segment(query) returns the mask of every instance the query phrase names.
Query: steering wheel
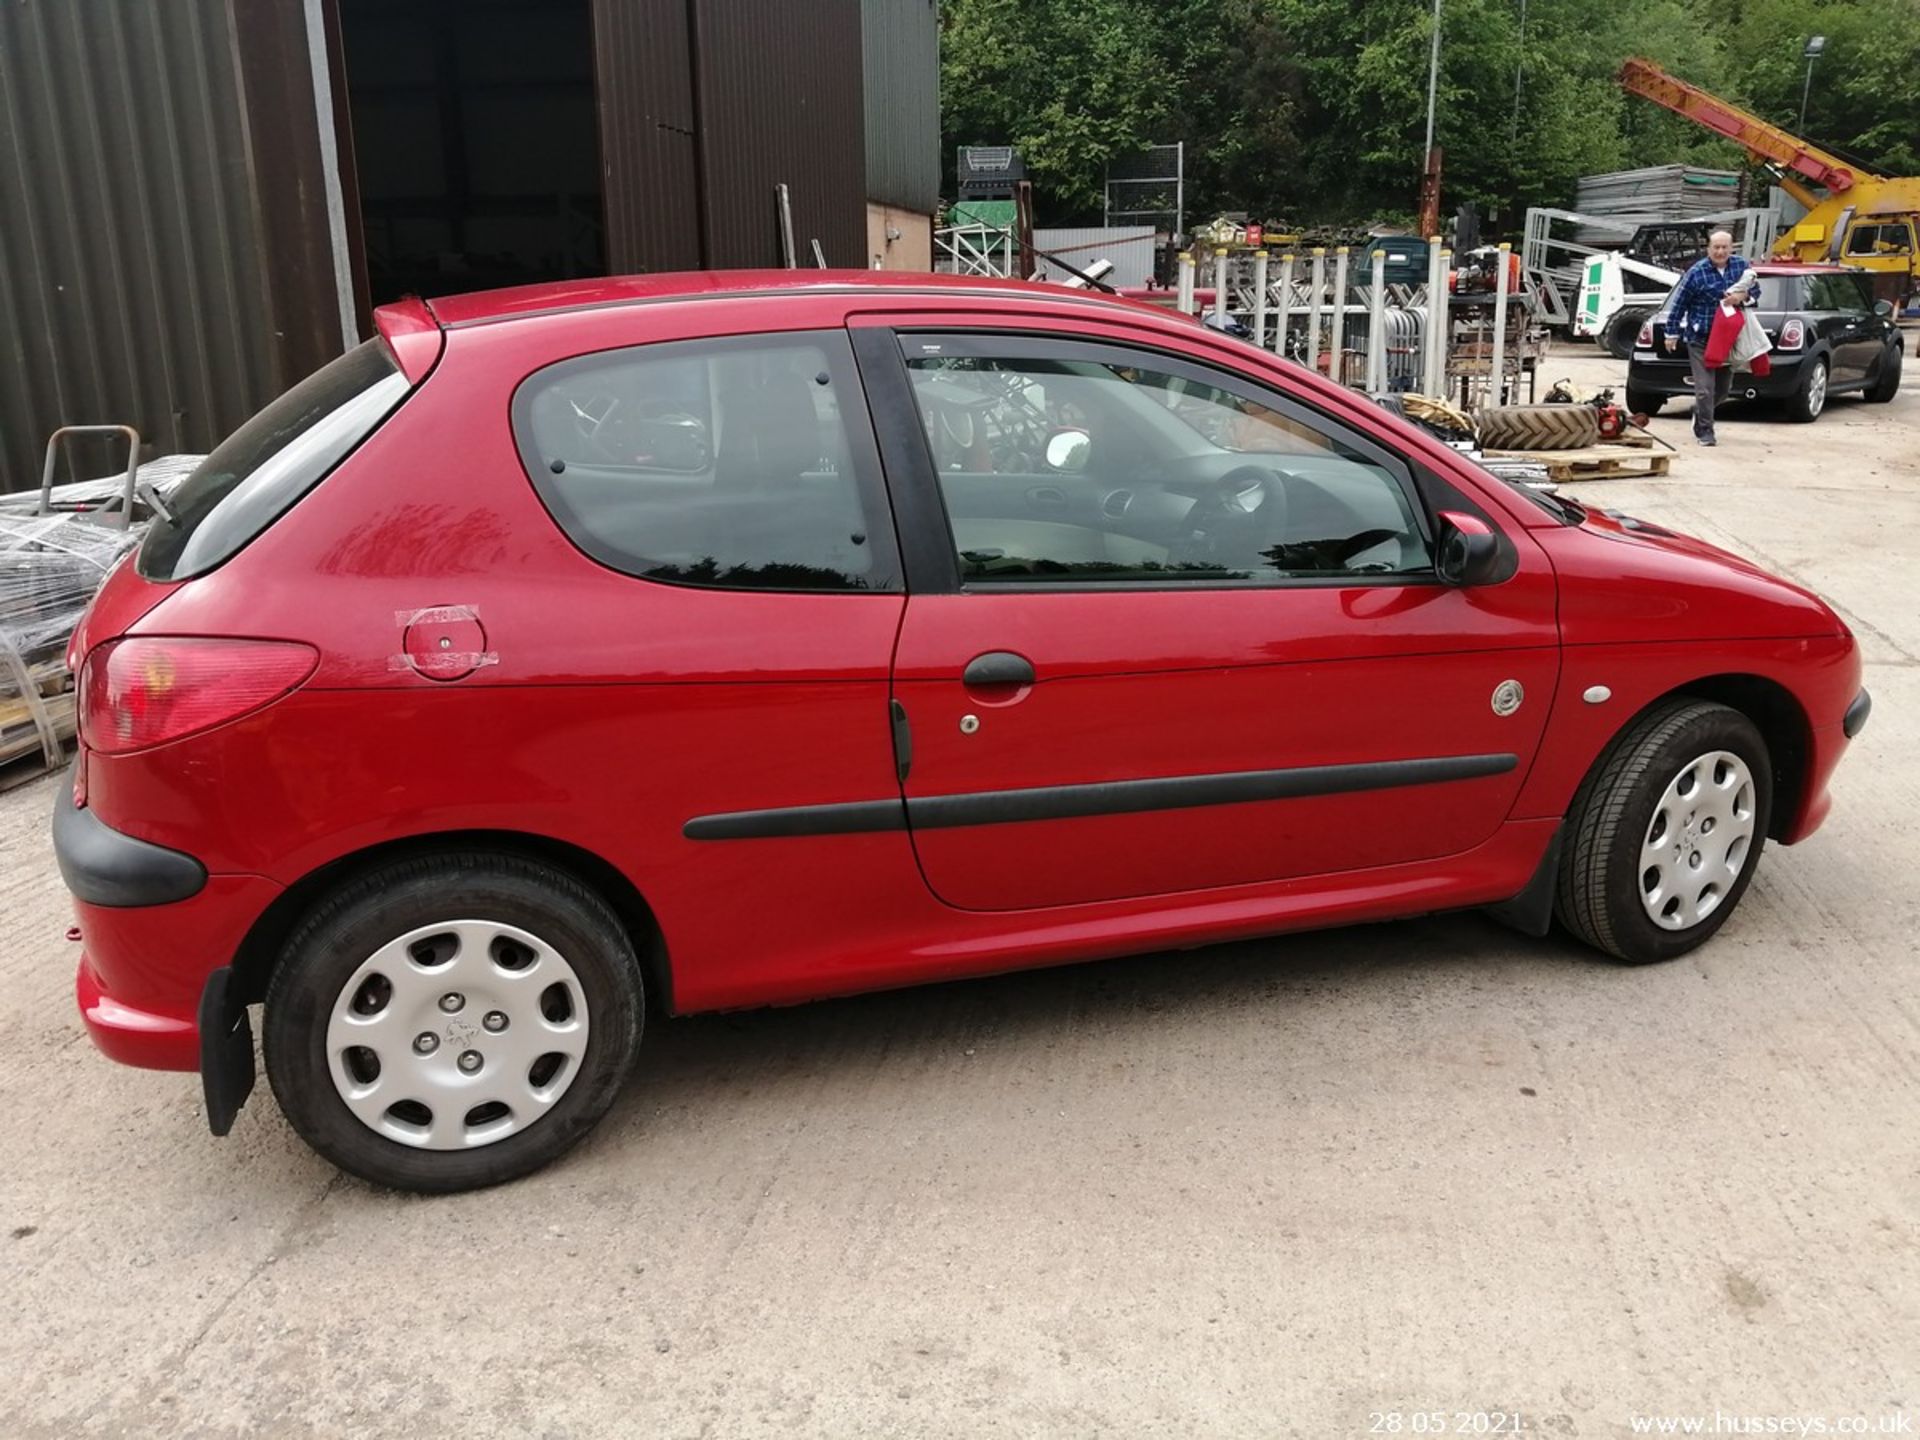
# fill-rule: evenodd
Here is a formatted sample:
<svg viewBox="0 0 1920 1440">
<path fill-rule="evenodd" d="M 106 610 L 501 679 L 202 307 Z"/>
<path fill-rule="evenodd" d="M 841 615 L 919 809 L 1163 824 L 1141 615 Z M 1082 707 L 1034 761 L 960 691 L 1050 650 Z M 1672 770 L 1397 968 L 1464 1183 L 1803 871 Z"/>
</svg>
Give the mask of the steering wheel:
<svg viewBox="0 0 1920 1440">
<path fill-rule="evenodd" d="M 1277 532 L 1285 522 L 1286 494 L 1279 472 L 1264 466 L 1244 464 L 1225 473 L 1197 498 L 1182 522 L 1181 532 L 1169 547 L 1169 560 L 1177 564 L 1233 567 L 1228 557 L 1257 557 L 1263 538 Z"/>
</svg>

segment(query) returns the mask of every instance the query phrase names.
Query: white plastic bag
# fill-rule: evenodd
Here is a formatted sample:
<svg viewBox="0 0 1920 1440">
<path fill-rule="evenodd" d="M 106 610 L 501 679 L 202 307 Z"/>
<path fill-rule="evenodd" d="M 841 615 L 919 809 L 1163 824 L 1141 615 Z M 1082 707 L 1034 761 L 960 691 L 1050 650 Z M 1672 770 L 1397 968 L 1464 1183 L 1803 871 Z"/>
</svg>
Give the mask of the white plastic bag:
<svg viewBox="0 0 1920 1440">
<path fill-rule="evenodd" d="M 1754 359 L 1771 351 L 1772 347 L 1756 315 L 1750 310 L 1745 313 L 1742 329 L 1729 354 L 1729 364 L 1736 369 L 1750 369 Z"/>
</svg>

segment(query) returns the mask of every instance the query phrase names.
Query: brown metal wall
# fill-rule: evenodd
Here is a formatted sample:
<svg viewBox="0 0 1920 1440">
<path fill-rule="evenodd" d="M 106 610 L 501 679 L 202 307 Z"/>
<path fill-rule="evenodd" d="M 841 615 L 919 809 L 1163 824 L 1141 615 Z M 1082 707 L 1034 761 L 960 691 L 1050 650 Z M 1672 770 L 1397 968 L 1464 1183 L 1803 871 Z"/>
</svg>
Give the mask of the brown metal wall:
<svg viewBox="0 0 1920 1440">
<path fill-rule="evenodd" d="M 595 71 L 600 123 L 608 265 L 614 273 L 700 268 L 698 163 L 687 0 L 593 0 Z"/>
<path fill-rule="evenodd" d="M 63 423 L 133 423 L 156 452 L 208 449 L 276 391 L 262 268 L 263 239 L 250 189 L 241 97 L 226 0 L 168 0 L 165 5 L 96 0 L 28 0 L 0 5 L 0 328 L 6 372 L 0 376 L 0 490 L 37 486 L 46 434 Z"/>
<path fill-rule="evenodd" d="M 710 265 L 721 267 L 778 265 L 780 256 L 774 185 L 783 181 L 790 188 L 795 243 L 803 265 L 812 266 L 809 239 L 818 237 L 829 265 L 859 267 L 865 264 L 865 161 L 861 10 L 857 0 L 692 0 L 698 68 L 698 113 L 701 121 Z"/>
<path fill-rule="evenodd" d="M 313 58 L 301 0 L 228 0 L 246 124 L 252 196 L 263 243 L 273 382 L 267 394 L 279 394 L 341 353 L 348 342 L 344 332 L 314 88 Z M 351 168 L 351 131 L 335 124 L 343 167 Z M 348 214 L 344 228 L 354 244 L 361 227 L 357 214 Z M 356 319 L 354 340 L 372 331 L 369 323 Z M 346 195 L 355 194 L 350 174 L 342 176 Z"/>
</svg>

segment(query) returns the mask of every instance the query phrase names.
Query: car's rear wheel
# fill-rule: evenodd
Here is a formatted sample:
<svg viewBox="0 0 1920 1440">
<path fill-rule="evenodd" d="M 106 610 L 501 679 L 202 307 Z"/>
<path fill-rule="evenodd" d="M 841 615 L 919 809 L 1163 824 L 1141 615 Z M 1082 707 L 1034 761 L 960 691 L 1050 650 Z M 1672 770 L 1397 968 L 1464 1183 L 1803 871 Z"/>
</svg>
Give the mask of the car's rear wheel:
<svg viewBox="0 0 1920 1440">
<path fill-rule="evenodd" d="M 1629 387 L 1626 391 L 1626 408 L 1629 414 L 1644 414 L 1650 417 L 1658 415 L 1663 407 L 1666 399 L 1664 395 L 1642 391 Z"/>
<path fill-rule="evenodd" d="M 1817 357 L 1806 365 L 1799 385 L 1786 403 L 1787 417 L 1797 423 L 1809 423 L 1817 419 L 1824 409 L 1828 394 L 1829 373 L 1827 359 Z"/>
<path fill-rule="evenodd" d="M 1903 353 L 1899 345 L 1891 346 L 1883 357 L 1880 369 L 1873 383 L 1865 393 L 1865 398 L 1871 402 L 1884 403 L 1891 401 L 1899 389 L 1903 359 Z"/>
<path fill-rule="evenodd" d="M 339 1167 L 376 1183 L 411 1190 L 446 1192 L 482 1187 L 525 1175 L 553 1160 L 584 1136 L 611 1104 L 637 1053 L 644 1009 L 640 970 L 623 927 L 602 899 L 563 871 L 520 858 L 480 853 L 402 861 L 362 876 L 319 905 L 289 939 L 265 998 L 266 1071 L 281 1107 L 300 1136 Z"/>
<path fill-rule="evenodd" d="M 1724 924 L 1746 892 L 1764 846 L 1772 801 L 1771 762 L 1764 739 L 1748 718 L 1723 704 L 1682 700 L 1657 707 L 1634 723 L 1615 743 L 1579 790 L 1569 816 L 1558 881 L 1556 913 L 1565 926 L 1584 941 L 1624 961 L 1647 963 L 1674 958 L 1702 944 Z"/>
</svg>

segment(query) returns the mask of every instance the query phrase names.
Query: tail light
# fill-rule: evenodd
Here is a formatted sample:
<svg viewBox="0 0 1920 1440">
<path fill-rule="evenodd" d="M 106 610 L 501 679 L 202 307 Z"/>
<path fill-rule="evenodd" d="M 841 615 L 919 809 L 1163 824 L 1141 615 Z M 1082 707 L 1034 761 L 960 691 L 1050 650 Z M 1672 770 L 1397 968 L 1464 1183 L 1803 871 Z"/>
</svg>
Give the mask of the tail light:
<svg viewBox="0 0 1920 1440">
<path fill-rule="evenodd" d="M 1654 335 L 1653 320 L 1649 318 L 1643 322 L 1637 335 L 1636 344 L 1638 348 L 1651 348 L 1654 343 Z"/>
<path fill-rule="evenodd" d="M 1799 319 L 1790 319 L 1783 322 L 1775 349 L 1799 349 L 1805 344 L 1805 323 Z"/>
<path fill-rule="evenodd" d="M 163 744 L 239 718 L 274 702 L 304 682 L 317 666 L 317 651 L 306 645 L 290 642 L 213 638 L 133 637 L 105 643 L 88 654 L 80 673 L 78 704 L 82 739 L 89 748 L 104 754 L 121 754 Z"/>
</svg>

